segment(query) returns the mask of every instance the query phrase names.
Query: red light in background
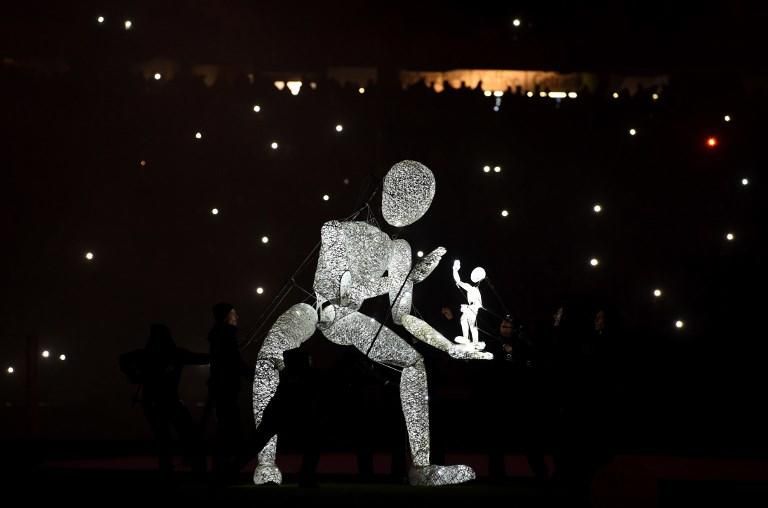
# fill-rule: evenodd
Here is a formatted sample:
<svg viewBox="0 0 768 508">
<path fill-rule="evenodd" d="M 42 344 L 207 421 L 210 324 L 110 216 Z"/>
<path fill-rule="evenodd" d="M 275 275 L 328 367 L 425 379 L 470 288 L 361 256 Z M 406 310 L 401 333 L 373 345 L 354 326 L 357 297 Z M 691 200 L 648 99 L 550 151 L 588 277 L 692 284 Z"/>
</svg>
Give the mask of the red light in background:
<svg viewBox="0 0 768 508">
<path fill-rule="evenodd" d="M 712 148 L 716 147 L 718 144 L 718 140 L 715 136 L 711 136 L 707 138 L 706 143 L 707 147 Z"/>
</svg>

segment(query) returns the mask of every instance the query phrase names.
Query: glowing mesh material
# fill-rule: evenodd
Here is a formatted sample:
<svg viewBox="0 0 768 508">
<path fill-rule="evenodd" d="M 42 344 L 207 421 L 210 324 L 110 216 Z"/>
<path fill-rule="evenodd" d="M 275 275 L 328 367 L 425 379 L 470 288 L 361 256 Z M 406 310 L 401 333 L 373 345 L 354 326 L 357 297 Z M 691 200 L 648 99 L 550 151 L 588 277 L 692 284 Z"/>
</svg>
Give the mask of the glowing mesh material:
<svg viewBox="0 0 768 508">
<path fill-rule="evenodd" d="M 256 425 L 260 424 L 265 408 L 276 391 L 285 350 L 297 347 L 311 336 L 316 326 L 330 341 L 340 345 L 352 345 L 375 361 L 403 369 L 400 384 L 401 403 L 408 433 L 413 463 L 409 478 L 413 485 L 440 485 L 463 482 L 474 478 L 474 472 L 467 466 L 430 466 L 427 377 L 421 355 L 390 329 L 358 311 L 365 300 L 388 293 L 392 308 L 393 321 L 404 325 L 415 337 L 458 358 L 483 359 L 493 357 L 489 353 L 467 350 L 449 341 L 424 322 L 410 315 L 413 286 L 427 277 L 436 267 L 446 249 L 439 248 L 423 258 L 412 270 L 411 246 L 404 240 L 393 240 L 375 226 L 366 222 L 349 222 L 329 221 L 321 229 L 321 248 L 313 285 L 317 298 L 317 310 L 305 304 L 295 305 L 279 317 L 267 336 L 258 357 L 254 382 L 253 402 Z M 384 180 L 382 204 L 384 218 L 392 225 L 403 226 L 418 220 L 428 209 L 435 192 L 435 182 L 430 170 L 418 162 L 402 161 L 391 168 Z M 281 482 L 281 475 L 275 464 L 276 436 L 273 436 L 258 456 L 259 460 L 254 476 L 254 483 Z"/>
<path fill-rule="evenodd" d="M 389 171 L 384 179 L 384 187 L 382 197 L 382 214 L 387 223 L 397 227 L 402 227 L 412 224 L 424 215 L 428 209 L 435 194 L 435 181 L 432 172 L 425 166 L 418 162 L 407 160 L 395 164 Z"/>
<path fill-rule="evenodd" d="M 317 317 L 314 308 L 304 303 L 294 305 L 279 317 L 270 330 L 259 352 L 255 368 L 252 396 L 255 426 L 258 427 L 262 420 L 265 409 L 276 392 L 279 381 L 279 372 L 284 366 L 283 352 L 298 347 L 314 333 Z M 274 483 L 280 484 L 282 480 L 281 472 L 275 463 L 277 436 L 273 435 L 258 455 L 258 465 L 255 470 L 253 480 L 255 484 Z"/>
</svg>

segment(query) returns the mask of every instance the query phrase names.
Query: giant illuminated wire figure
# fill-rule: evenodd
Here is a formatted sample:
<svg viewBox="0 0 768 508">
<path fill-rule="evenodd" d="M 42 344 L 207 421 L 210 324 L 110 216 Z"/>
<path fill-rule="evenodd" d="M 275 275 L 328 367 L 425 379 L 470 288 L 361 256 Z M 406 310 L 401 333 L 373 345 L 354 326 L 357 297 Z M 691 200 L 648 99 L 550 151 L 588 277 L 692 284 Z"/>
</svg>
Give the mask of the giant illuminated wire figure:
<svg viewBox="0 0 768 508">
<path fill-rule="evenodd" d="M 410 315 L 413 285 L 422 281 L 435 269 L 445 252 L 445 248 L 439 247 L 412 266 L 411 247 L 404 239 L 394 240 L 375 226 L 363 221 L 329 221 L 322 226 L 320 251 L 314 282 L 317 305 L 295 304 L 278 318 L 267 335 L 258 355 L 253 386 L 253 407 L 256 427 L 260 426 L 265 408 L 276 392 L 285 350 L 298 347 L 319 329 L 326 338 L 339 345 L 352 345 L 375 361 L 402 369 L 400 385 L 401 404 L 405 419 L 413 464 L 408 474 L 411 485 L 441 485 L 465 482 L 476 477 L 471 467 L 464 465 L 441 466 L 430 464 L 428 393 L 426 373 L 422 356 L 394 331 L 358 311 L 365 300 L 384 294 L 389 294 L 393 321 L 404 326 L 414 337 L 459 359 L 492 359 L 492 354 L 473 350 L 451 342 L 422 320 Z M 407 226 L 421 218 L 429 208 L 435 192 L 435 181 L 432 173 L 426 166 L 414 161 L 403 161 L 393 165 L 383 180 L 382 213 L 386 222 L 395 227 Z M 254 484 L 281 483 L 282 475 L 275 463 L 277 435 L 273 435 L 258 455 L 258 464 L 254 472 Z"/>
</svg>

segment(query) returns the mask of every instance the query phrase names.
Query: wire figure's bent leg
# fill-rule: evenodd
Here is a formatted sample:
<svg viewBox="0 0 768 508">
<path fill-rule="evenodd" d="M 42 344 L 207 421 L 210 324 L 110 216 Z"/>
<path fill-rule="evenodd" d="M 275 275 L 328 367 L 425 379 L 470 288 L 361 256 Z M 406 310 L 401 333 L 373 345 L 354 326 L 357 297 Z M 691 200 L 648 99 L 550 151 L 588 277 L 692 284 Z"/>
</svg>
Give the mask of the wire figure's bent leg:
<svg viewBox="0 0 768 508">
<path fill-rule="evenodd" d="M 275 394 L 279 383 L 279 372 L 284 367 L 283 352 L 298 347 L 314 333 L 317 320 L 317 315 L 313 307 L 306 304 L 296 304 L 281 315 L 269 331 L 259 352 L 256 364 L 253 385 L 253 402 L 254 420 L 257 430 L 263 423 L 264 412 Z M 282 481 L 282 475 L 275 463 L 277 434 L 273 434 L 258 454 L 258 462 L 254 471 L 253 480 L 255 484 L 275 483 L 279 485 Z"/>
<path fill-rule="evenodd" d="M 382 327 L 377 339 L 368 356 L 373 360 L 403 368 L 400 385 L 401 404 L 409 437 L 413 465 L 409 473 L 409 480 L 412 485 L 441 485 L 465 482 L 475 478 L 475 472 L 468 466 L 461 465 L 451 466 L 430 465 L 430 446 L 427 378 L 423 360 L 420 354 L 404 340 L 387 327 Z M 329 340 L 338 344 L 353 345 L 364 353 L 368 350 L 380 326 L 378 322 L 362 314 L 355 312 L 340 319 L 323 332 Z"/>
</svg>

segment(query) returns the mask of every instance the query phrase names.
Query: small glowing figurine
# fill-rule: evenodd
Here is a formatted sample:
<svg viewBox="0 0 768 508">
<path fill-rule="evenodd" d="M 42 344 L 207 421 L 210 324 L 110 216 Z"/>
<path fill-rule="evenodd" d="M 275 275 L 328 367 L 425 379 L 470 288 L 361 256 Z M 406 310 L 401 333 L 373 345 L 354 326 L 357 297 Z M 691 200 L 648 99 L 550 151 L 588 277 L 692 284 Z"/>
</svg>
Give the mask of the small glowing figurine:
<svg viewBox="0 0 768 508">
<path fill-rule="evenodd" d="M 453 340 L 457 343 L 466 345 L 476 350 L 483 350 L 485 347 L 485 343 L 478 340 L 477 315 L 480 308 L 482 308 L 482 298 L 478 285 L 486 276 L 485 270 L 481 267 L 477 267 L 473 269 L 470 275 L 470 279 L 476 285 L 472 285 L 461 281 L 459 274 L 459 270 L 461 266 L 460 260 L 456 259 L 453 265 L 453 277 L 458 287 L 466 291 L 468 304 L 461 304 L 461 318 L 462 336 L 458 336 Z"/>
</svg>

